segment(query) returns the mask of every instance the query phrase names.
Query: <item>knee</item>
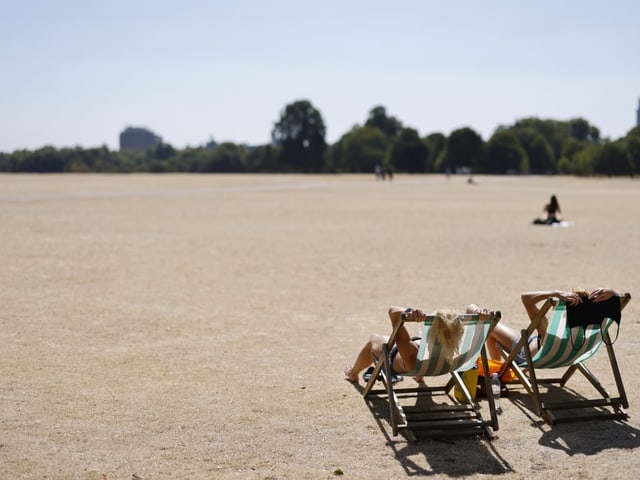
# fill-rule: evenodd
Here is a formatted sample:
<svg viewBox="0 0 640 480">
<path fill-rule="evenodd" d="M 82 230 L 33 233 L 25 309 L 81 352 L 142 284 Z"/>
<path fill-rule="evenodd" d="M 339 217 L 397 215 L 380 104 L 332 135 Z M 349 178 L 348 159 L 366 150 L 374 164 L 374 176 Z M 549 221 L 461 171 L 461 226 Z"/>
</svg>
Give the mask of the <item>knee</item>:
<svg viewBox="0 0 640 480">
<path fill-rule="evenodd" d="M 371 355 L 374 360 L 378 359 L 382 354 L 383 349 L 382 347 L 385 340 L 385 337 L 377 334 L 373 334 L 369 340 L 369 350 Z"/>
<path fill-rule="evenodd" d="M 374 349 L 381 349 L 381 347 L 384 342 L 386 337 L 383 336 L 379 334 L 372 334 L 369 340 L 369 342 L 370 346 Z"/>
</svg>

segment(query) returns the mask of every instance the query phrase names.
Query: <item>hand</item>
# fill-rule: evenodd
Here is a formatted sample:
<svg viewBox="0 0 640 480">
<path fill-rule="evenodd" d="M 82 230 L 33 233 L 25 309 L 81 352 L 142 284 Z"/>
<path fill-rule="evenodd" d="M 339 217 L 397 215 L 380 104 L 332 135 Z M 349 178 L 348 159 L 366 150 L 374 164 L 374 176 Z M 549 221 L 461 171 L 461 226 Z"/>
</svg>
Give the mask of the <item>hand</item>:
<svg viewBox="0 0 640 480">
<path fill-rule="evenodd" d="M 604 301 L 609 299 L 616 295 L 615 291 L 613 289 L 599 288 L 590 293 L 589 299 L 597 303 L 598 302 Z"/>
<path fill-rule="evenodd" d="M 494 312 L 486 308 L 477 308 L 472 312 L 475 314 L 479 315 L 480 320 L 487 320 Z"/>
<path fill-rule="evenodd" d="M 568 304 L 572 306 L 578 305 L 578 304 L 582 303 L 582 298 L 577 293 L 571 292 L 557 291 L 555 296 L 563 300 Z"/>
<path fill-rule="evenodd" d="M 426 318 L 425 312 L 420 309 L 407 308 L 403 314 L 403 318 L 408 321 L 420 322 L 424 322 Z"/>
</svg>

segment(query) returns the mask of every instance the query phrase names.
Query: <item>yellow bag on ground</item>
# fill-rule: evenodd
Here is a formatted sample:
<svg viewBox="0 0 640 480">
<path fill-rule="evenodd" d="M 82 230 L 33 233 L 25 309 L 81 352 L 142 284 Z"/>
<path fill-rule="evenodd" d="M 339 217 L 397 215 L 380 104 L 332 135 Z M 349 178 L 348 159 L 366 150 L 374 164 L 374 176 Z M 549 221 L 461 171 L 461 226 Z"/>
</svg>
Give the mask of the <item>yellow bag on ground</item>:
<svg viewBox="0 0 640 480">
<path fill-rule="evenodd" d="M 478 378 L 478 367 L 474 367 L 462 373 L 462 377 L 466 387 L 468 389 L 473 401 L 476 397 Z M 454 387 L 454 395 L 457 400 L 465 403 L 466 399 L 463 393 L 456 384 Z"/>
</svg>

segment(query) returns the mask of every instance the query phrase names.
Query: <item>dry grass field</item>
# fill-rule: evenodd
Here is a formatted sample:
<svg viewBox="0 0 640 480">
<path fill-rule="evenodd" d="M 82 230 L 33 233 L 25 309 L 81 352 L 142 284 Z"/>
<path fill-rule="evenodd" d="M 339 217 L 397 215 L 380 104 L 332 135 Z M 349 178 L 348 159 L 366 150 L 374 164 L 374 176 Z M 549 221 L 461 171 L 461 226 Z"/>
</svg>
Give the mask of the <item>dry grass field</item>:
<svg viewBox="0 0 640 480">
<path fill-rule="evenodd" d="M 0 175 L 0 479 L 374 479 L 415 477 L 529 479 L 640 478 L 640 375 L 635 375 L 640 345 L 640 183 L 631 179 L 552 177 L 476 177 L 477 185 L 468 185 L 465 177 L 397 175 L 392 182 L 378 182 L 371 176 L 147 175 Z M 530 289 L 612 286 L 632 294 L 615 346 L 630 402 L 628 422 L 584 422 L 549 426 L 510 398 L 502 400 L 499 437 L 491 442 L 480 438 L 434 438 L 410 446 L 402 436 L 395 437 L 342 374 L 371 332 L 389 333 L 386 309 L 391 304 L 434 310 L 441 307 L 460 309 L 471 302 L 503 311 L 503 320 L 515 326 L 527 325 L 519 294 Z M 570 228 L 530 225 L 552 193 L 557 195 Z M 602 351 L 588 363 L 610 389 L 607 356 Z M 587 393 L 590 387 L 576 380 L 574 390 Z"/>
</svg>

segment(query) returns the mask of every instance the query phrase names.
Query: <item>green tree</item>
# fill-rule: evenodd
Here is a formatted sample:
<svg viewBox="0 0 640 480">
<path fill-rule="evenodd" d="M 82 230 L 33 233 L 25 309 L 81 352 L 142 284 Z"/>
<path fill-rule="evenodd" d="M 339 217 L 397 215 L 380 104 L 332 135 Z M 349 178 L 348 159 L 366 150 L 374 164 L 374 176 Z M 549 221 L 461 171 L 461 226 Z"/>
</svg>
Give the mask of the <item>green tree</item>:
<svg viewBox="0 0 640 480">
<path fill-rule="evenodd" d="M 586 147 L 586 142 L 577 139 L 572 137 L 567 139 L 564 143 L 562 152 L 562 156 L 571 159 L 577 153 Z"/>
<path fill-rule="evenodd" d="M 528 156 L 519 141 L 517 136 L 510 130 L 499 130 L 490 138 L 485 147 L 484 166 L 483 170 L 489 173 L 495 173 L 499 174 L 520 172 L 529 170 Z"/>
<path fill-rule="evenodd" d="M 534 117 L 529 117 L 518 120 L 514 125 L 517 130 L 530 128 L 541 134 L 553 149 L 554 157 L 554 162 L 562 156 L 563 143 L 569 135 L 569 128 L 567 122 L 561 122 L 553 120 L 547 120 Z M 526 140 L 522 143 L 526 150 Z"/>
<path fill-rule="evenodd" d="M 587 142 L 600 143 L 600 131 L 594 126 L 590 125 L 588 121 L 582 118 L 576 118 L 569 121 L 569 135 L 575 139 Z"/>
<path fill-rule="evenodd" d="M 11 155 L 7 153 L 4 153 L 0 152 L 0 172 L 11 172 L 12 170 L 11 159 Z"/>
<path fill-rule="evenodd" d="M 26 151 L 19 152 L 19 171 L 34 173 L 60 173 L 66 171 L 66 165 L 65 156 L 55 148 L 51 146 L 46 146 L 32 152 Z"/>
<path fill-rule="evenodd" d="M 182 172 L 193 172 L 197 171 L 195 168 L 201 155 L 201 153 L 204 149 L 200 147 L 192 148 L 194 147 L 188 147 L 182 150 L 176 150 L 176 155 L 170 158 L 169 167 L 171 171 Z"/>
<path fill-rule="evenodd" d="M 540 174 L 553 173 L 555 166 L 555 157 L 553 149 L 543 134 L 535 128 L 531 126 L 520 126 L 518 127 L 504 127 L 498 130 L 508 130 L 515 134 L 519 142 L 526 153 L 529 160 L 529 173 Z"/>
<path fill-rule="evenodd" d="M 209 160 L 206 165 L 204 172 L 234 173 L 243 172 L 245 168 L 246 152 L 244 147 L 230 142 L 226 142 L 219 145 L 211 152 Z"/>
<path fill-rule="evenodd" d="M 148 151 L 150 158 L 154 158 L 160 160 L 167 160 L 172 158 L 176 156 L 176 149 L 170 145 L 165 143 L 160 143 Z"/>
<path fill-rule="evenodd" d="M 555 160 L 553 154 L 553 150 L 551 146 L 541 134 L 536 134 L 526 150 L 529 161 L 529 168 L 531 173 L 540 174 L 545 174 L 552 173 L 555 169 Z"/>
<path fill-rule="evenodd" d="M 385 161 L 389 147 L 389 140 L 380 129 L 370 126 L 353 129 L 349 134 L 345 136 L 341 144 L 339 171 L 344 172 L 358 173 L 373 172 L 376 165 L 385 166 Z"/>
<path fill-rule="evenodd" d="M 263 145 L 251 149 L 247 152 L 246 167 L 247 171 L 254 172 L 274 172 L 278 170 L 278 160 L 279 152 L 278 148 L 272 145 Z"/>
<path fill-rule="evenodd" d="M 633 174 L 637 174 L 640 170 L 640 126 L 636 126 L 630 130 L 624 138 L 626 145 L 626 150 L 629 156 L 630 162 L 633 168 Z"/>
<path fill-rule="evenodd" d="M 633 137 L 638 138 L 640 138 L 640 126 L 635 126 L 637 127 L 633 127 L 626 135 L 625 138 Z"/>
<path fill-rule="evenodd" d="M 569 121 L 569 128 L 570 136 L 575 139 L 582 141 L 586 141 L 590 139 L 590 129 L 589 122 L 581 118 L 577 118 Z"/>
<path fill-rule="evenodd" d="M 453 171 L 461 167 L 468 167 L 474 170 L 478 168 L 482 153 L 484 143 L 480 135 L 467 126 L 453 131 L 448 138 L 447 147 L 443 168 Z"/>
<path fill-rule="evenodd" d="M 562 173 L 583 176 L 588 176 L 593 174 L 594 170 L 595 159 L 601 147 L 594 144 L 588 144 L 586 147 L 581 149 L 574 154 L 571 159 L 563 158 L 567 165 Z"/>
<path fill-rule="evenodd" d="M 136 172 L 138 168 L 135 160 L 132 156 L 127 154 L 126 152 L 118 151 L 110 152 L 109 158 L 110 156 L 111 171 L 114 172 L 127 173 L 131 173 Z"/>
<path fill-rule="evenodd" d="M 423 140 L 427 145 L 429 152 L 429 157 L 427 161 L 427 172 L 442 171 L 438 166 L 440 157 L 442 159 L 446 151 L 447 139 L 444 134 L 436 132 L 428 135 Z"/>
<path fill-rule="evenodd" d="M 622 141 L 605 143 L 598 151 L 594 157 L 594 173 L 603 174 L 610 176 L 619 175 L 633 175 L 633 169 L 629 155 L 625 149 Z"/>
<path fill-rule="evenodd" d="M 66 171 L 85 172 L 107 172 L 112 173 L 119 172 L 120 168 L 114 160 L 115 156 L 104 144 L 101 148 L 83 149 L 79 147 L 72 149 L 62 149 L 61 152 L 66 160 Z"/>
<path fill-rule="evenodd" d="M 341 173 L 342 158 L 344 149 L 344 141 L 348 136 L 350 132 L 349 133 L 343 134 L 341 138 L 333 144 L 329 146 L 328 151 L 326 156 L 325 167 L 326 171 L 330 173 Z"/>
<path fill-rule="evenodd" d="M 309 173 L 319 172 L 323 171 L 327 145 L 325 140 L 326 130 L 323 119 L 319 111 L 307 100 L 300 100 L 286 106 L 272 132 L 272 138 L 275 144 L 281 148 L 280 157 L 280 167 L 286 171 Z"/>
<path fill-rule="evenodd" d="M 376 127 L 380 129 L 388 138 L 392 138 L 399 134 L 402 128 L 402 123 L 397 118 L 387 115 L 385 107 L 381 106 L 375 106 L 369 113 L 368 119 L 367 119 L 364 126 Z"/>
<path fill-rule="evenodd" d="M 427 169 L 427 163 L 429 156 L 429 152 L 427 144 L 421 140 L 416 130 L 411 128 L 403 128 L 398 136 L 394 139 L 391 150 L 390 160 L 394 171 L 413 173 L 424 173 Z"/>
</svg>

